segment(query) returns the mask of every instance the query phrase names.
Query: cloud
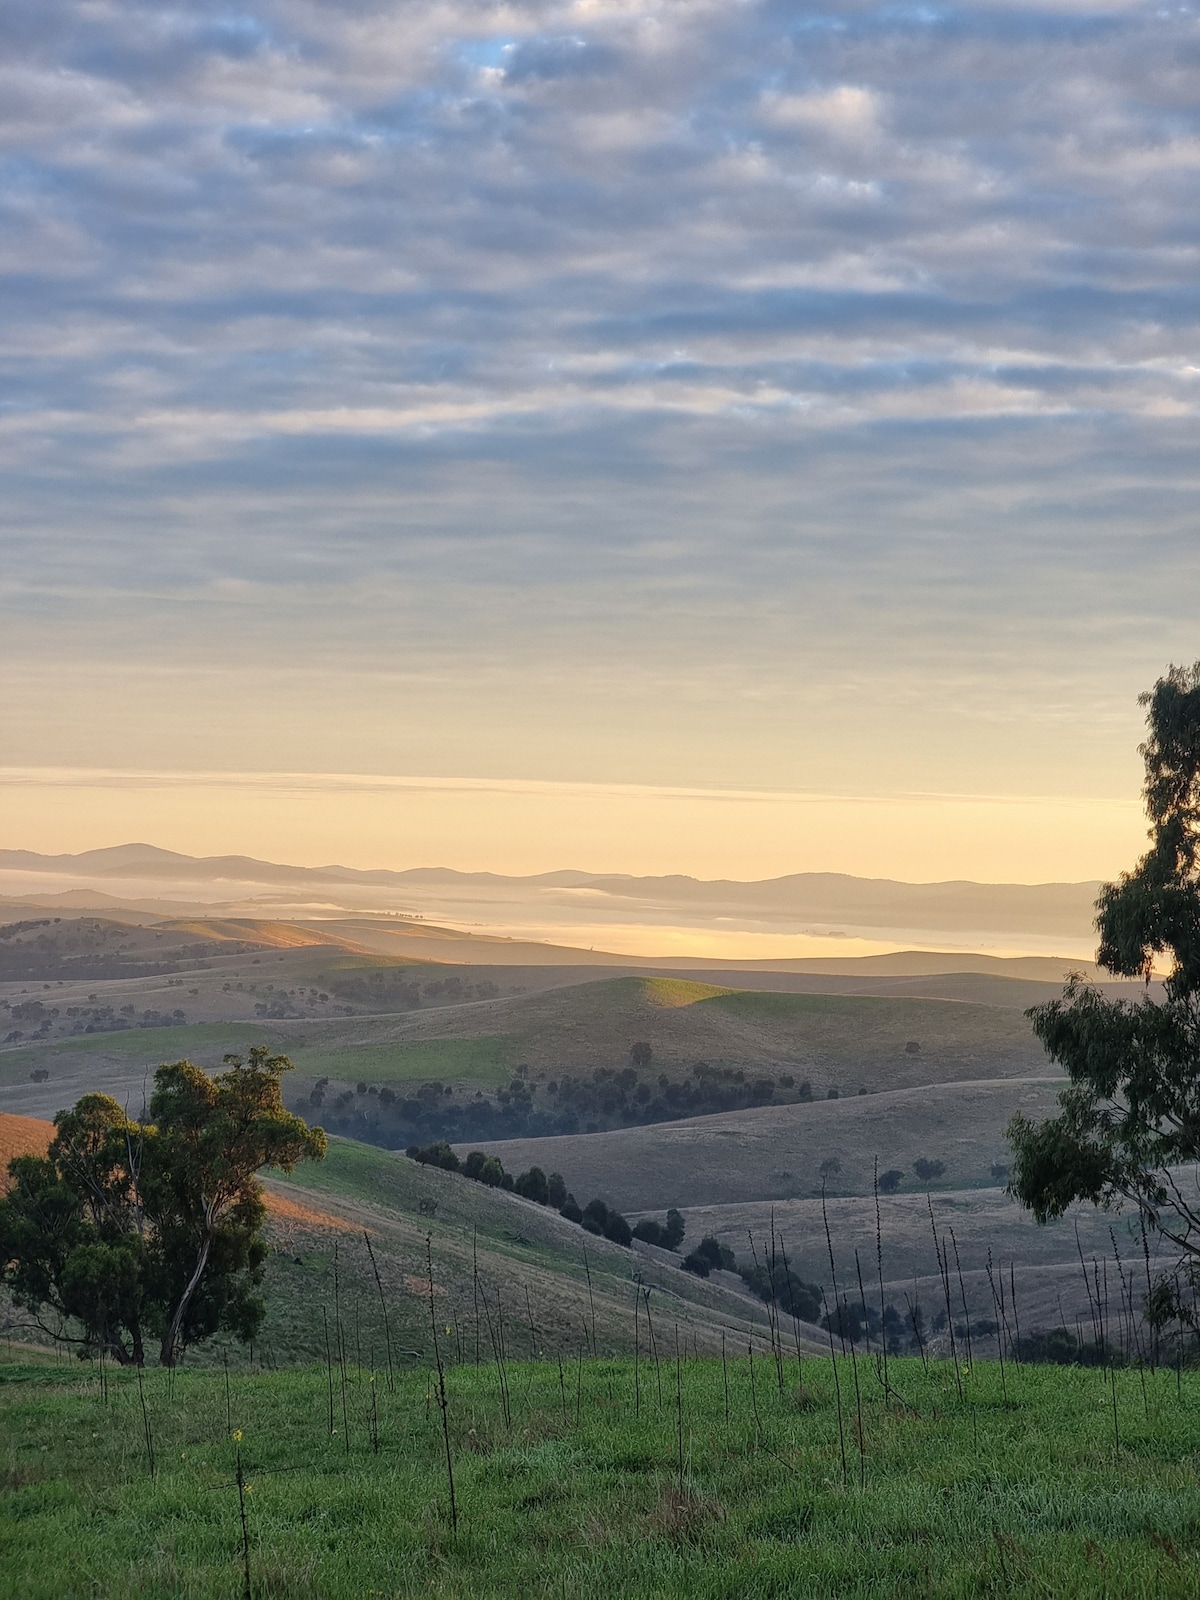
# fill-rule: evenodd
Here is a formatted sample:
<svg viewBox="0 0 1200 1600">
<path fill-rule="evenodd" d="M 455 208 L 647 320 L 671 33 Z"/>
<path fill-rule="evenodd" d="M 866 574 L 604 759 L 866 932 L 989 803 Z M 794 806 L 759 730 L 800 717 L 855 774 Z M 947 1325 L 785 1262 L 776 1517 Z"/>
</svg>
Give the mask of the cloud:
<svg viewBox="0 0 1200 1600">
<path fill-rule="evenodd" d="M 758 782 L 782 781 L 786 738 L 826 740 L 823 781 L 840 782 L 836 705 L 851 716 L 856 672 L 878 679 L 881 719 L 931 738 L 913 707 L 940 700 L 969 722 L 975 662 L 985 659 L 1013 730 L 1042 686 L 1069 683 L 1082 708 L 1130 696 L 1170 652 L 1189 654 L 1199 565 L 1194 474 L 1200 121 L 1192 82 L 1200 31 L 1193 9 L 1045 0 L 972 8 L 565 0 L 247 1 L 234 9 L 106 0 L 47 0 L 0 16 L 0 456 L 4 501 L 0 628 L 36 699 L 39 660 L 118 677 L 130 660 L 267 660 L 295 635 L 323 672 L 442 673 L 465 703 L 498 661 L 513 665 L 494 715 L 525 694 L 533 726 L 541 673 L 560 674 L 567 722 L 573 684 L 609 776 L 646 776 L 656 736 L 631 755 L 599 728 L 594 695 L 642 706 L 641 683 L 665 671 L 707 714 L 668 748 L 681 777 L 713 781 L 722 741 Z M 39 761 L 56 743 L 50 689 L 11 731 Z M 144 765 L 162 730 L 117 719 L 119 748 Z M 275 711 L 289 752 L 314 737 L 281 689 Z M 777 707 L 749 744 L 728 732 L 754 696 Z M 987 761 L 1018 774 L 1033 760 L 1014 731 Z M 541 771 L 564 759 L 560 728 L 545 728 Z M 255 599 L 269 619 L 246 632 Z"/>
<path fill-rule="evenodd" d="M 871 89 L 850 85 L 838 86 L 800 94 L 765 91 L 760 104 L 763 121 L 776 128 L 797 129 L 827 134 L 836 139 L 857 143 L 874 141 L 881 132 L 881 98 Z"/>
</svg>

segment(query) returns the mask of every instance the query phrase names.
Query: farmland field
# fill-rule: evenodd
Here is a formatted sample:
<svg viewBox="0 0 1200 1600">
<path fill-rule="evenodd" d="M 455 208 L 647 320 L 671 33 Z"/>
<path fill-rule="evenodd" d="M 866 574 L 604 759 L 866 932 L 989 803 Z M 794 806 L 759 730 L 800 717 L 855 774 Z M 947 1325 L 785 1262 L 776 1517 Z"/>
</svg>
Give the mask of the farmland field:
<svg viewBox="0 0 1200 1600">
<path fill-rule="evenodd" d="M 886 1394 L 874 1360 L 820 1357 L 774 1365 L 762 1340 L 754 1357 L 693 1358 L 664 1328 L 655 1358 L 507 1364 L 470 1362 L 448 1369 L 445 1438 L 431 1368 L 388 1376 L 350 1362 L 273 1374 L 211 1371 L 131 1375 L 67 1365 L 0 1366 L 0 1596 L 32 1600 L 173 1596 L 217 1600 L 240 1594 L 333 1600 L 359 1596 L 584 1597 L 935 1596 L 1184 1597 L 1200 1588 L 1200 1488 L 1195 1477 L 1200 1375 L 979 1364 L 957 1375 L 948 1362 L 892 1361 Z M 456 1528 L 450 1510 L 446 1449 L 454 1473 Z"/>
</svg>

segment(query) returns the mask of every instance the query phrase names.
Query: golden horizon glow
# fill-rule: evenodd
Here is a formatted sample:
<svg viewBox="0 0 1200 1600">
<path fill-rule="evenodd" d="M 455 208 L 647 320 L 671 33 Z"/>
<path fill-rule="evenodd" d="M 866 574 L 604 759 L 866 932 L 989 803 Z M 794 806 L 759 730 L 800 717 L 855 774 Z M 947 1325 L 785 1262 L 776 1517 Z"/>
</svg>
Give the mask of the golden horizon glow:
<svg viewBox="0 0 1200 1600">
<path fill-rule="evenodd" d="M 570 868 L 599 872 L 755 879 L 801 872 L 835 872 L 921 883 L 962 879 L 992 883 L 1079 882 L 1113 877 L 1143 852 L 1146 826 L 1140 801 L 1064 796 L 933 794 L 846 794 L 373 774 L 172 772 L 16 767 L 0 769 L 4 846 L 60 855 L 140 840 L 194 856 L 236 854 L 301 866 L 337 864 L 364 869 L 432 866 L 520 875 Z"/>
</svg>

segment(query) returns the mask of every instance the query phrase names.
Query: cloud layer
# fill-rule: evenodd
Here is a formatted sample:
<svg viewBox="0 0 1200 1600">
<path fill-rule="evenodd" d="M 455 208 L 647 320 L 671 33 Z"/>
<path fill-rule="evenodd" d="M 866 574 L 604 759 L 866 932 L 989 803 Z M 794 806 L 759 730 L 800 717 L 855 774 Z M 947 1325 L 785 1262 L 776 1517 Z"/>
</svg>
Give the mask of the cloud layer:
<svg viewBox="0 0 1200 1600">
<path fill-rule="evenodd" d="M 1195 4 L 840 5 L 811 8 L 765 0 L 420 0 L 166 5 L 124 0 L 38 0 L 0 15 L 3 574 L 13 760 L 185 763 L 196 742 L 205 764 L 480 771 L 641 781 L 865 784 L 1104 789 L 1127 779 L 1131 696 L 1171 656 L 1194 656 L 1200 393 L 1200 21 Z M 315 676 L 301 692 L 271 674 L 289 660 Z"/>
</svg>

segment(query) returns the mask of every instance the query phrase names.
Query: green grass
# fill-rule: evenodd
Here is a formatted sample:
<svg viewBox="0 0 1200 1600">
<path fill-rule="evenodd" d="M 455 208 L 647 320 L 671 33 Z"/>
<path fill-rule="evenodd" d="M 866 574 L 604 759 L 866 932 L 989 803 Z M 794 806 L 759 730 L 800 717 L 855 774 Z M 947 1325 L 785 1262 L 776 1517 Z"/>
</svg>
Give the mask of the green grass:
<svg viewBox="0 0 1200 1600">
<path fill-rule="evenodd" d="M 364 1080 L 375 1085 L 430 1081 L 466 1081 L 488 1087 L 506 1084 L 518 1059 L 514 1042 L 507 1037 L 498 1035 L 472 1038 L 427 1039 L 329 1048 L 296 1046 L 292 1058 L 305 1079 L 322 1075 L 348 1083 Z"/>
<path fill-rule="evenodd" d="M 433 1008 L 408 1015 L 403 1026 L 407 1038 L 507 1036 L 512 1042 L 515 1060 L 553 1076 L 627 1064 L 632 1044 L 644 1040 L 652 1046 L 654 1070 L 678 1071 L 697 1061 L 777 1074 L 784 1069 L 810 1081 L 818 1097 L 835 1085 L 842 1094 L 936 1082 L 1015 1076 L 1045 1070 L 1045 1057 L 1025 1018 L 1012 1008 L 936 1000 L 730 990 L 687 980 L 631 977 L 596 981 L 464 1007 Z M 905 1048 L 914 1039 L 921 1046 L 915 1054 Z"/>
<path fill-rule="evenodd" d="M 229 1049 L 242 1053 L 255 1043 L 277 1046 L 280 1030 L 249 1022 L 230 1022 L 156 1028 L 134 1028 L 79 1035 L 0 1052 L 0 1074 L 6 1077 L 26 1078 L 29 1071 L 56 1058 L 73 1060 L 91 1055 L 142 1060 L 156 1064 L 166 1061 L 174 1062 L 196 1053 Z"/>
<path fill-rule="evenodd" d="M 671 1009 L 688 1006 L 735 992 L 725 987 L 683 979 L 663 978 L 631 978 L 611 980 L 609 986 L 615 992 L 623 989 L 654 1006 Z"/>
<path fill-rule="evenodd" d="M 264 1289 L 268 1312 L 259 1350 L 274 1366 L 315 1359 L 323 1349 L 322 1307 L 334 1314 L 333 1246 L 339 1241 L 342 1305 L 361 1330 L 363 1351 L 384 1347 L 377 1292 L 360 1230 L 368 1227 L 386 1293 L 393 1333 L 408 1350 L 427 1351 L 429 1344 L 428 1303 L 423 1290 L 427 1240 L 431 1243 L 439 1280 L 439 1303 L 447 1318 L 474 1346 L 479 1309 L 475 1280 L 493 1308 L 502 1296 L 514 1355 L 576 1351 L 584 1322 L 599 1354 L 618 1355 L 633 1349 L 631 1271 L 637 1269 L 648 1288 L 668 1299 L 686 1337 L 711 1353 L 718 1349 L 722 1331 L 735 1348 L 764 1314 L 759 1305 L 672 1267 L 643 1261 L 563 1220 L 556 1212 L 393 1153 L 335 1138 L 324 1161 L 299 1168 L 292 1182 L 271 1185 L 279 1194 L 349 1223 L 348 1229 L 273 1221 L 270 1234 L 277 1247 L 269 1259 Z M 531 1338 L 530 1313 L 539 1329 L 536 1345 Z"/>
<path fill-rule="evenodd" d="M 961 1402 L 951 1368 L 893 1363 L 897 1400 L 887 1406 L 870 1360 L 857 1363 L 863 1398 L 862 1460 L 855 1441 L 853 1372 L 839 1361 L 848 1470 L 844 1474 L 830 1361 L 806 1360 L 801 1389 L 792 1362 L 780 1397 L 772 1363 L 760 1352 L 754 1364 L 757 1425 L 746 1358 L 729 1362 L 730 1420 L 720 1360 L 682 1360 L 678 1413 L 674 1355 L 639 1365 L 640 1416 L 632 1361 L 596 1360 L 560 1370 L 554 1362 L 510 1366 L 511 1424 L 502 1415 L 494 1368 L 455 1367 L 446 1380 L 460 1526 L 450 1528 L 442 1427 L 427 1371 L 399 1374 L 395 1391 L 350 1368 L 343 1425 L 341 1383 L 335 1382 L 333 1436 L 325 1369 L 233 1375 L 228 1422 L 222 1372 L 146 1373 L 145 1394 L 158 1471 L 151 1478 L 136 1377 L 110 1373 L 107 1404 L 93 1371 L 0 1366 L 0 1595 L 45 1600 L 108 1596 L 225 1600 L 243 1593 L 236 1454 L 242 1453 L 252 1594 L 333 1600 L 370 1596 L 739 1598 L 1039 1596 L 1193 1596 L 1200 1587 L 1200 1491 L 1195 1474 L 1200 1375 L 1146 1374 L 1117 1374 L 1120 1450 L 1114 1448 L 1110 1383 L 1098 1370 L 1008 1368 L 1006 1402 L 997 1367 L 982 1363 L 965 1377 Z M 378 1453 L 368 1423 L 372 1391 L 378 1411 Z"/>
</svg>

